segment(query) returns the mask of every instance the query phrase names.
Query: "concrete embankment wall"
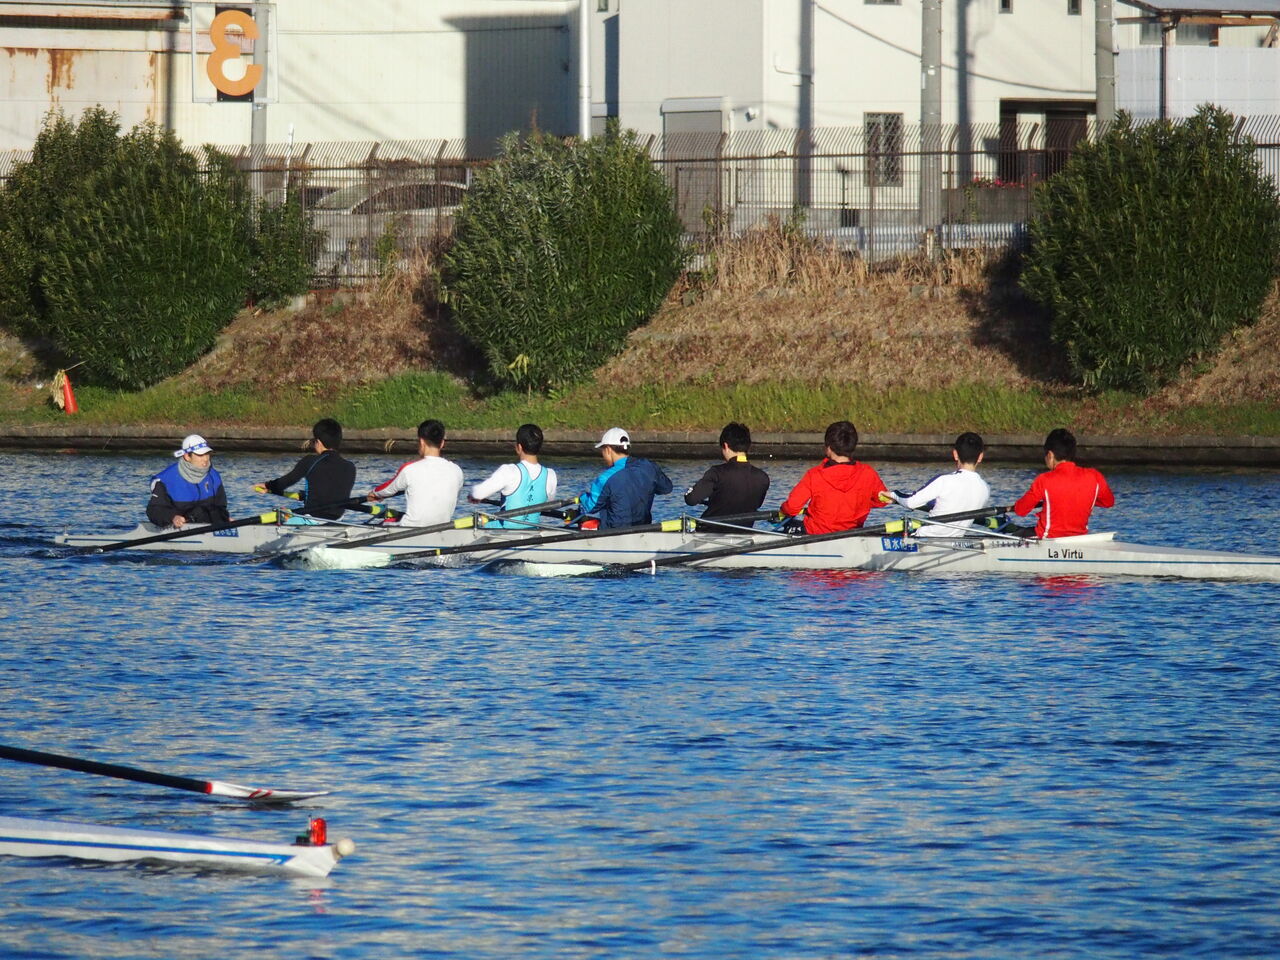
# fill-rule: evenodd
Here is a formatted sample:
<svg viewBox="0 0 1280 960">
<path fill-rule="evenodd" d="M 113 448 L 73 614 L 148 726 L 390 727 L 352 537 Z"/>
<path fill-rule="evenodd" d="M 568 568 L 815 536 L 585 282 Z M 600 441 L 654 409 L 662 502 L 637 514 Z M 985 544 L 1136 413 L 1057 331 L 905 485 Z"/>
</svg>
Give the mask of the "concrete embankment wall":
<svg viewBox="0 0 1280 960">
<path fill-rule="evenodd" d="M 1081 437 L 1079 460 L 1090 465 L 1202 466 L 1280 468 L 1280 438 L 1181 437 L 1177 438 Z M 0 449 L 92 453 L 172 451 L 190 429 L 170 426 L 105 427 L 94 425 L 61 424 L 0 427 Z M 857 456 L 866 461 L 932 462 L 948 460 L 954 435 L 863 434 Z M 217 451 L 301 453 L 310 428 L 252 427 L 208 427 L 203 434 Z M 653 458 L 715 459 L 718 433 L 709 432 L 650 432 L 641 430 L 631 433 L 638 454 Z M 752 453 L 756 459 L 811 459 L 822 455 L 822 436 L 818 433 L 757 433 Z M 343 447 L 347 452 L 410 455 L 417 449 L 413 431 L 406 429 L 347 430 Z M 461 430 L 450 433 L 446 446 L 448 455 L 509 457 L 514 431 Z M 987 435 L 987 462 L 994 464 L 1041 463 L 1042 435 Z M 599 431 L 566 431 L 549 429 L 543 453 L 548 457 L 595 457 Z"/>
</svg>

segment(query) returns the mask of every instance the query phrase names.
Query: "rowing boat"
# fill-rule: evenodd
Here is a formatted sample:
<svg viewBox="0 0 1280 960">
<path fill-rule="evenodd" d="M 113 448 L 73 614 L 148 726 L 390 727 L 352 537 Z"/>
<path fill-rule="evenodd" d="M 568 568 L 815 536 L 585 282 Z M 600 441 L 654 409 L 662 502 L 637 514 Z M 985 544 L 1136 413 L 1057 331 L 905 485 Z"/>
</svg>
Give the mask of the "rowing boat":
<svg viewBox="0 0 1280 960">
<path fill-rule="evenodd" d="M 355 849 L 351 841 L 286 844 L 192 834 L 124 828 L 94 824 L 0 816 L 0 855 L 27 857 L 66 857 L 108 862 L 157 861 L 261 872 L 274 872 L 303 877 L 326 877 L 339 859 Z"/>
<path fill-rule="evenodd" d="M 544 545 L 526 542 L 542 533 L 548 536 L 563 534 L 563 527 L 538 530 L 486 527 L 437 531 L 342 553 L 354 565 L 364 565 L 352 553 L 380 563 L 408 556 L 429 556 L 432 550 L 492 545 L 493 549 L 470 554 L 474 559 L 515 561 L 566 566 L 628 564 L 679 556 L 691 558 L 687 565 L 724 568 L 897 570 L 915 572 L 1174 577 L 1200 579 L 1280 580 L 1280 557 L 1128 543 L 1109 532 L 1049 540 L 1040 540 L 988 535 L 948 537 L 858 536 L 816 543 L 771 532 L 652 531 L 594 539 L 562 540 Z M 332 552 L 308 549 L 358 542 L 379 528 L 337 524 L 251 526 L 141 547 L 147 549 L 256 554 L 295 553 L 303 566 L 330 567 L 337 558 Z M 699 560 L 693 557 L 698 552 L 762 545 L 769 540 L 779 543 L 777 549 Z M 117 540 L 119 536 L 62 534 L 56 542 L 69 546 L 93 546 Z M 152 535 L 158 528 L 141 523 L 131 536 L 138 538 Z M 501 546 L 507 540 L 521 540 L 525 545 L 507 550 Z"/>
<path fill-rule="evenodd" d="M 801 538 L 763 532 L 739 534 L 650 532 L 603 539 L 497 549 L 484 553 L 482 559 L 522 562 L 568 568 L 558 572 L 571 572 L 574 565 L 640 564 L 661 558 L 686 557 L 682 565 L 715 568 L 838 569 L 948 573 L 1170 577 L 1202 579 L 1280 580 L 1280 557 L 1127 543 L 1108 532 L 1048 540 L 993 536 L 924 537 L 906 536 L 856 536 L 813 543 Z M 697 560 L 698 552 L 762 546 L 767 542 L 777 543 L 773 549 Z"/>
</svg>

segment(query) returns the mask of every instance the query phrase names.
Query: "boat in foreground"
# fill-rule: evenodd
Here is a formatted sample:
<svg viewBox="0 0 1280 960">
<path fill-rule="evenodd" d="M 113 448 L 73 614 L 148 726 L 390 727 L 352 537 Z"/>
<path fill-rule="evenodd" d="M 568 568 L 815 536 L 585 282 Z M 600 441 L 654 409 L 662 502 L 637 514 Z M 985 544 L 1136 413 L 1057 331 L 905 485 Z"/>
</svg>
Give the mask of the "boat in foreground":
<svg viewBox="0 0 1280 960">
<path fill-rule="evenodd" d="M 327 876 L 340 858 L 355 849 L 352 841 L 286 844 L 192 834 L 124 828 L 94 824 L 0 816 L 0 855 L 27 857 L 66 857 L 108 862 L 157 861 L 318 878 Z M 308 842 L 315 837 L 314 824 Z"/>
<path fill-rule="evenodd" d="M 1203 579 L 1280 581 L 1280 557 L 1138 544 L 1120 541 L 1110 532 L 1047 540 L 990 535 L 935 537 L 869 535 L 865 532 L 838 539 L 812 541 L 802 536 L 791 537 L 762 531 L 749 534 L 672 533 L 655 532 L 541 546 L 533 544 L 510 550 L 495 549 L 481 558 L 570 567 L 574 565 L 640 565 L 653 560 L 655 568 L 675 562 L 685 566 L 716 568 L 831 569 L 887 570 L 935 573 L 998 573 L 1003 574 L 1168 577 Z M 736 548 L 753 548 L 751 552 L 698 558 L 698 553 L 730 550 Z M 758 551 L 769 541 L 776 545 Z"/>
</svg>

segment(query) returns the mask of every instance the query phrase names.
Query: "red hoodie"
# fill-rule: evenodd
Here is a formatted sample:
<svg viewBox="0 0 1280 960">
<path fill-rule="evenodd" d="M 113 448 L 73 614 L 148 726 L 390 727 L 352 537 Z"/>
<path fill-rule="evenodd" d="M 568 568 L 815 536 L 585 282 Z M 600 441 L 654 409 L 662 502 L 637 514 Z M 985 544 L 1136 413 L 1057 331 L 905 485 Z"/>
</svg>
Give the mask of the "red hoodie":
<svg viewBox="0 0 1280 960">
<path fill-rule="evenodd" d="M 842 463 L 824 459 L 821 464 L 809 470 L 791 492 L 781 507 L 783 514 L 794 516 L 807 506 L 805 529 L 808 534 L 832 533 L 861 527 L 872 508 L 885 505 L 878 500 L 878 494 L 886 489 L 874 468 L 858 462 Z"/>
<path fill-rule="evenodd" d="M 1102 474 L 1093 468 L 1081 467 L 1070 461 L 1060 461 L 1052 470 L 1037 475 L 1030 489 L 1014 504 L 1014 513 L 1025 516 L 1038 506 L 1042 506 L 1037 523 L 1036 534 L 1037 538 L 1054 538 L 1081 535 L 1088 533 L 1088 520 L 1094 506 L 1109 508 L 1115 504 L 1114 496 Z"/>
</svg>

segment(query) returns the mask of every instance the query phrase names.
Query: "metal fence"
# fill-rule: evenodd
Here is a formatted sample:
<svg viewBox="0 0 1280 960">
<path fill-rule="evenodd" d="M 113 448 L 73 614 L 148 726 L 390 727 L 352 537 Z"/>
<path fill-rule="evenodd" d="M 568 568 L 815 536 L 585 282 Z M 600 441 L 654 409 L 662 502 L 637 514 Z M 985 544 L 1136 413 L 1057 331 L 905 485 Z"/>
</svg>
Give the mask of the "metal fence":
<svg viewBox="0 0 1280 960">
<path fill-rule="evenodd" d="M 679 215 L 694 243 L 746 231 L 775 219 L 792 224 L 842 250 L 873 260 L 924 250 L 1011 244 L 1023 236 L 1036 184 L 1059 171 L 1079 142 L 1096 136 L 1096 129 L 1083 119 L 1045 124 L 950 125 L 928 130 L 900 123 L 900 114 L 880 114 L 861 127 L 678 134 L 645 138 L 643 146 L 671 185 Z M 412 141 L 283 143 L 218 148 L 248 174 L 255 192 L 274 203 L 295 190 L 326 237 L 315 277 L 317 286 L 334 286 L 375 277 L 382 265 L 431 247 L 451 232 L 456 210 L 477 169 L 491 161 L 480 141 L 434 139 Z M 1280 116 L 1240 120 L 1240 133 L 1253 138 L 1261 168 L 1280 184 Z M 30 153 L 0 154 L 0 179 Z"/>
</svg>

